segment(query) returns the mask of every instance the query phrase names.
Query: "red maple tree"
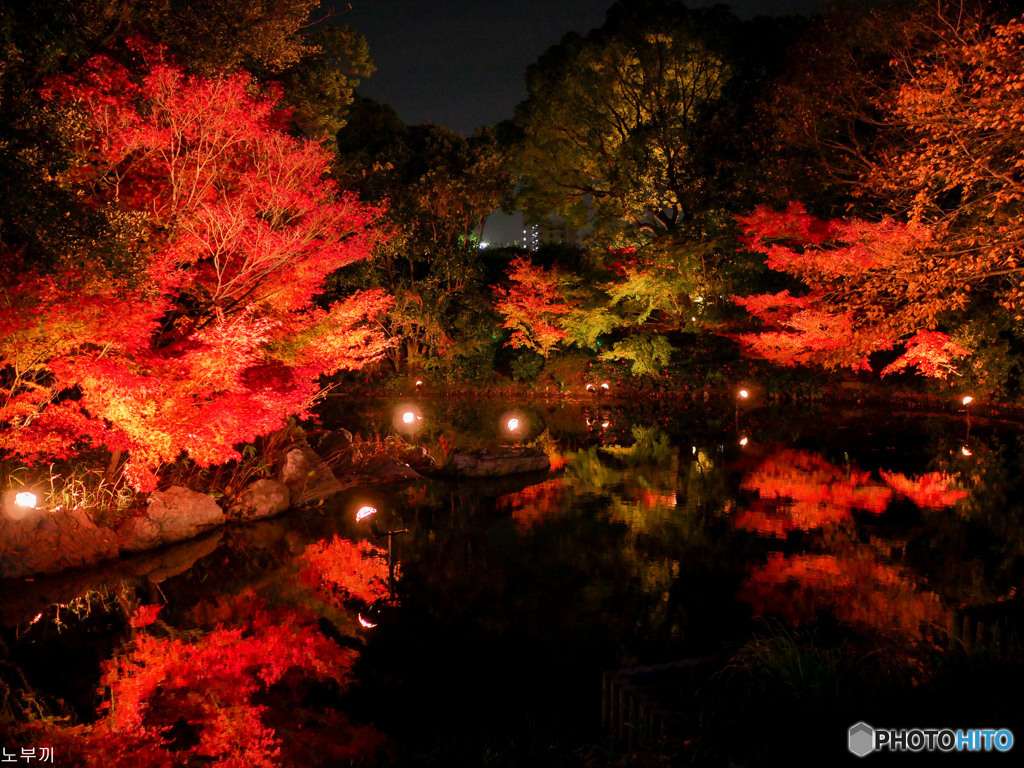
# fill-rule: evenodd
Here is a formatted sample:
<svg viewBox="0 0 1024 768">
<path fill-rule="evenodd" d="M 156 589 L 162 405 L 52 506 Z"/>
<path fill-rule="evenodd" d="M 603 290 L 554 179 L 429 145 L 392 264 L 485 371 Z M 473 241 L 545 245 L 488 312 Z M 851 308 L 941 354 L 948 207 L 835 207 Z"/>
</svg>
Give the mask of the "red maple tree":
<svg viewBox="0 0 1024 768">
<path fill-rule="evenodd" d="M 510 287 L 497 289 L 496 310 L 504 317 L 503 326 L 512 332 L 509 345 L 515 348 L 527 347 L 546 357 L 568 335 L 560 320 L 572 309 L 565 295 L 564 280 L 555 269 L 549 270 L 533 264 L 525 257 L 518 257 L 512 261 L 508 274 Z"/>
<path fill-rule="evenodd" d="M 47 268 L 18 262 L 17 254 L 5 254 L 0 276 L 5 300 L 0 307 L 0 449 L 20 455 L 65 457 L 92 445 L 129 453 L 125 474 L 141 490 L 155 487 L 154 468 L 185 453 L 201 466 L 238 458 L 235 446 L 279 428 L 289 414 L 304 415 L 321 390 L 317 378 L 344 368 L 358 368 L 382 354 L 387 342 L 366 323 L 391 305 L 382 291 L 361 292 L 325 308 L 315 301 L 329 273 L 368 256 L 379 235 L 373 225 L 380 214 L 324 180 L 331 156 L 319 145 L 288 135 L 288 111 L 277 105 L 278 94 L 260 91 L 247 75 L 189 76 L 158 50 L 136 42 L 132 69 L 99 55 L 76 73 L 52 80 L 42 95 L 63 118 L 73 142 L 74 161 L 61 180 L 110 224 L 114 242 L 63 255 Z"/>
<path fill-rule="evenodd" d="M 932 291 L 922 270 L 922 258 L 933 237 L 929 227 L 884 219 L 875 223 L 859 219 L 823 220 L 810 215 L 797 203 L 781 212 L 762 207 L 739 219 L 747 248 L 764 254 L 769 267 L 797 278 L 808 288 L 802 296 L 793 296 L 787 291 L 733 298 L 766 326 L 762 332 L 739 334 L 737 338 L 747 352 L 782 365 L 816 364 L 828 369 L 870 370 L 870 354 L 905 343 L 905 352 L 881 371 L 883 375 L 916 366 L 923 375 L 944 378 L 954 369 L 953 359 L 970 353 L 942 332 L 933 330 L 941 313 L 951 308 L 942 294 Z"/>
</svg>

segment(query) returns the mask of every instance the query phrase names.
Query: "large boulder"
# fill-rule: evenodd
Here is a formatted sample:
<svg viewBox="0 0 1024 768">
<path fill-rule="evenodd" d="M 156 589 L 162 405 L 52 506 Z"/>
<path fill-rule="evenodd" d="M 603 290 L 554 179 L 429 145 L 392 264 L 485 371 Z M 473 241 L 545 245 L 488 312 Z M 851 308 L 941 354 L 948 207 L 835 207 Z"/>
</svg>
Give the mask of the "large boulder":
<svg viewBox="0 0 1024 768">
<path fill-rule="evenodd" d="M 16 578 L 34 574 L 45 574 L 88 565 L 118 556 L 117 537 L 113 531 L 96 525 L 83 509 L 32 510 L 15 518 L 0 513 L 0 578 Z"/>
<path fill-rule="evenodd" d="M 340 428 L 333 431 L 325 432 L 319 439 L 315 445 L 317 453 L 322 457 L 326 458 L 338 455 L 342 455 L 352 447 L 354 440 L 352 433 L 345 429 Z"/>
<path fill-rule="evenodd" d="M 141 551 L 192 538 L 210 529 L 223 524 L 226 520 L 224 513 L 212 497 L 183 487 L 173 486 L 165 491 L 157 491 L 151 494 L 145 515 L 128 519 L 117 530 L 121 551 Z"/>
<path fill-rule="evenodd" d="M 231 518 L 244 521 L 261 519 L 278 515 L 287 510 L 291 502 L 291 493 L 288 486 L 279 481 L 271 479 L 259 479 L 252 483 L 244 489 L 230 509 L 228 514 Z"/>
<path fill-rule="evenodd" d="M 504 447 L 498 448 L 482 449 L 477 451 L 456 453 L 451 454 L 443 470 L 447 474 L 459 477 L 495 477 L 537 471 L 547 471 L 550 467 L 550 461 L 547 455 L 539 449 L 523 447 Z"/>
<path fill-rule="evenodd" d="M 279 460 L 277 480 L 289 487 L 291 495 L 291 503 L 295 505 L 327 498 L 341 491 L 342 487 L 328 465 L 307 445 L 296 445 L 284 450 Z"/>
</svg>

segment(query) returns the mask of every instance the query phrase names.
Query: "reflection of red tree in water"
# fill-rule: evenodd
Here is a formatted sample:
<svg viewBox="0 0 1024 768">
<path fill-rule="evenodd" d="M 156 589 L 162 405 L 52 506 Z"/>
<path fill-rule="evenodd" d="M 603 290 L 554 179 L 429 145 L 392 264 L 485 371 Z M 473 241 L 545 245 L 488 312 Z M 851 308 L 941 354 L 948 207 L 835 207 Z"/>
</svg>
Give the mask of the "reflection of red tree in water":
<svg viewBox="0 0 1024 768">
<path fill-rule="evenodd" d="M 939 472 L 928 473 L 911 479 L 900 473 L 880 472 L 886 486 L 871 479 L 871 473 L 836 467 L 814 453 L 792 450 L 783 450 L 769 457 L 743 481 L 742 489 L 756 491 L 760 499 L 735 517 L 737 527 L 772 536 L 784 537 L 791 530 L 811 530 L 847 521 L 856 509 L 879 515 L 885 511 L 895 492 L 903 495 L 922 508 L 941 508 L 952 504 L 967 496 L 967 491 L 951 489 L 954 478 Z"/>
<path fill-rule="evenodd" d="M 316 629 L 313 616 L 291 609 L 268 610 L 251 590 L 196 613 L 205 620 L 217 620 L 212 629 L 177 632 L 165 637 L 139 630 L 128 651 L 105 664 L 102 681 L 110 696 L 102 707 L 108 714 L 89 726 L 64 728 L 51 724 L 42 727 L 44 737 L 68 763 L 86 766 L 170 767 L 197 764 L 231 768 L 267 768 L 311 756 L 310 749 L 334 762 L 351 760 L 377 750 L 384 739 L 370 728 L 352 726 L 343 715 L 332 710 L 309 711 L 302 707 L 302 695 L 310 680 L 344 684 L 357 653 L 340 647 Z M 156 615 L 153 610 L 138 614 L 144 620 Z M 261 700 L 274 701 L 273 712 Z M 223 623 L 231 615 L 234 625 Z"/>
<path fill-rule="evenodd" d="M 816 454 L 804 451 L 784 450 L 769 457 L 743 481 L 742 489 L 756 491 L 762 502 L 740 512 L 734 520 L 738 527 L 768 535 L 783 536 L 795 529 L 809 530 L 848 520 L 855 508 L 877 514 L 884 512 L 892 496 L 892 489 L 872 481 L 869 473 L 853 470 L 848 471 L 832 465 Z"/>
<path fill-rule="evenodd" d="M 368 603 L 389 597 L 387 552 L 367 541 L 355 542 L 335 536 L 331 541 L 324 540 L 308 546 L 301 557 L 304 567 L 301 575 L 303 582 L 311 586 L 330 601 L 335 602 L 353 598 Z"/>
<path fill-rule="evenodd" d="M 524 528 L 529 528 L 549 518 L 560 510 L 566 482 L 563 478 L 559 477 L 529 486 L 519 491 L 502 495 L 496 501 L 496 508 L 500 510 L 511 510 L 513 518 L 517 524 Z"/>
<path fill-rule="evenodd" d="M 896 567 L 879 562 L 869 549 L 836 555 L 816 554 L 786 556 L 781 553 L 771 553 L 766 564 L 754 568 L 739 592 L 740 599 L 750 604 L 755 615 L 784 617 L 791 624 L 798 625 L 814 620 L 820 612 L 832 613 L 840 623 L 849 626 L 859 626 L 920 636 L 924 626 L 945 626 L 947 622 L 946 610 L 937 594 L 920 590 Z"/>
<path fill-rule="evenodd" d="M 890 473 L 882 471 L 881 476 L 894 490 L 908 498 L 919 507 L 926 508 L 939 509 L 950 506 L 968 495 L 968 491 L 949 488 L 956 480 L 941 472 L 928 473 L 912 479 L 900 473 Z"/>
</svg>

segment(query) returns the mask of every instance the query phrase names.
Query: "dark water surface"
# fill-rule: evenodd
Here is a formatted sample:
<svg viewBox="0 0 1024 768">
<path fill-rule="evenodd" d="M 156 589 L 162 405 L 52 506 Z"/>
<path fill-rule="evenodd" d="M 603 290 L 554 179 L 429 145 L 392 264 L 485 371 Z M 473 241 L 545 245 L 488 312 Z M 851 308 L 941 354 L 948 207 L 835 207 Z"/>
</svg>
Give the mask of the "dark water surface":
<svg viewBox="0 0 1024 768">
<path fill-rule="evenodd" d="M 359 653 L 347 691 L 305 691 L 303 708 L 342 707 L 355 723 L 371 723 L 391 744 L 378 762 L 441 765 L 623 764 L 631 748 L 602 727 L 602 673 L 700 658 L 709 672 L 682 693 L 656 692 L 669 723 L 667 740 L 633 745 L 637 763 L 769 764 L 779 743 L 736 745 L 734 737 L 769 739 L 759 730 L 782 723 L 814 729 L 811 745 L 844 755 L 847 728 L 861 718 L 876 725 L 1010 728 L 1023 739 L 1020 592 L 1024 584 L 1024 445 L 1020 428 L 954 413 L 935 416 L 858 411 L 746 408 L 738 410 L 679 404 L 540 404 L 422 400 L 412 439 L 441 460 L 449 451 L 517 440 L 543 447 L 552 458 L 552 472 L 482 481 L 421 480 L 399 485 L 352 487 L 323 504 L 133 561 L 107 573 L 33 581 L 3 595 L 5 663 L 22 671 L 40 700 L 84 723 L 95 717 L 101 661 L 119 651 L 131 631 L 124 618 L 139 604 L 162 604 L 159 627 L 181 631 L 196 624 L 197 610 L 256 596 L 271 605 L 295 604 L 316 613 L 320 633 Z M 299 558 L 309 545 L 335 536 L 386 544 L 385 530 L 396 530 L 397 604 L 372 615 L 355 603 L 319 602 L 303 591 Z M 393 434 L 398 403 L 334 399 L 321 409 L 324 428 L 345 427 L 367 439 Z M 355 510 L 370 503 L 380 511 L 370 521 L 356 524 Z M 521 433 L 507 435 L 508 418 L 519 419 Z"/>
</svg>

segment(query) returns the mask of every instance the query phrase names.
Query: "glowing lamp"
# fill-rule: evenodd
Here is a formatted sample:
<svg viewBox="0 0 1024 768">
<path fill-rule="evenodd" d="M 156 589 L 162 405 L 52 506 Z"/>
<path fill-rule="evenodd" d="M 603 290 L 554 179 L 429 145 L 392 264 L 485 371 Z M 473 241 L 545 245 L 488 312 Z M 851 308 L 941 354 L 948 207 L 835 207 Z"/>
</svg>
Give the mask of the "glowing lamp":
<svg viewBox="0 0 1024 768">
<path fill-rule="evenodd" d="M 740 446 L 745 446 L 747 445 L 749 441 L 747 437 L 743 437 L 739 442 Z"/>
<path fill-rule="evenodd" d="M 423 381 L 421 380 L 417 380 L 414 385 L 418 387 L 423 385 Z"/>
<path fill-rule="evenodd" d="M 965 406 L 969 405 L 973 401 L 974 397 L 968 395 L 964 396 L 962 400 L 962 404 Z"/>
<path fill-rule="evenodd" d="M 592 384 L 587 384 L 585 388 L 587 392 L 588 391 L 592 391 L 594 388 Z"/>
<path fill-rule="evenodd" d="M 359 522 L 377 513 L 377 509 L 375 507 L 366 505 L 368 506 L 363 506 L 357 511 L 356 516 L 356 521 Z"/>
<path fill-rule="evenodd" d="M 507 422 L 507 429 L 511 432 L 516 431 L 519 427 L 520 423 L 517 418 L 510 418 Z"/>
<path fill-rule="evenodd" d="M 361 626 L 365 628 L 373 628 L 377 626 L 377 624 L 366 619 L 360 613 L 358 616 L 358 620 Z"/>
<path fill-rule="evenodd" d="M 697 318 L 692 316 L 691 319 L 692 322 L 696 322 L 697 320 Z"/>
<path fill-rule="evenodd" d="M 601 384 L 601 388 L 605 390 L 609 390 L 609 384 L 606 382 L 605 382 Z"/>
<path fill-rule="evenodd" d="M 971 450 L 966 446 L 963 446 L 961 450 L 962 455 L 967 456 L 971 456 L 972 454 Z"/>
<path fill-rule="evenodd" d="M 24 507 L 30 509 L 35 509 L 38 502 L 37 496 L 33 493 L 29 492 L 18 492 L 15 497 L 15 504 L 20 507 Z"/>
<path fill-rule="evenodd" d="M 407 411 L 402 414 L 402 419 L 403 423 L 408 424 L 412 424 L 416 418 L 415 413 L 411 411 Z"/>
<path fill-rule="evenodd" d="M 739 398 L 743 399 L 747 399 L 749 397 L 749 393 L 746 389 L 741 389 L 738 393 Z"/>
<path fill-rule="evenodd" d="M 601 427 L 602 425 L 602 428 L 606 429 L 610 426 L 610 422 L 608 421 L 603 421 Z"/>
<path fill-rule="evenodd" d="M 695 455 L 697 454 L 697 448 L 696 446 L 692 446 L 692 454 Z"/>
</svg>

